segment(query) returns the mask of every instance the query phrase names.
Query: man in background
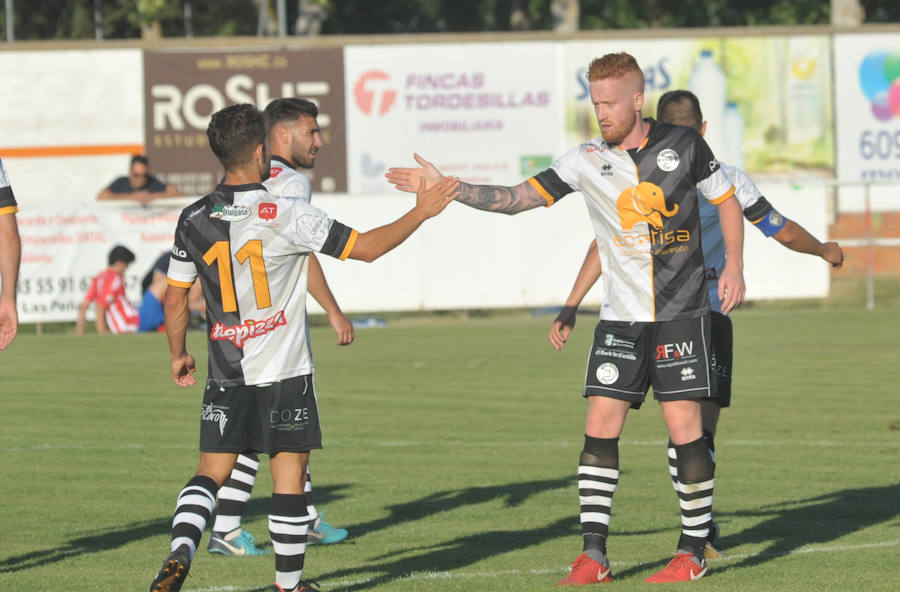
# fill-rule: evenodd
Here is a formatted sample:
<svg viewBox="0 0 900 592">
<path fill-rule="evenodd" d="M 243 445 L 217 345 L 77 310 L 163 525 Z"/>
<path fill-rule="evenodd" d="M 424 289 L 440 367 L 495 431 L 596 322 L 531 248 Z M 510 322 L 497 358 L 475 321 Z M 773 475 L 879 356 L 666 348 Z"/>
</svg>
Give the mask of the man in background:
<svg viewBox="0 0 900 592">
<path fill-rule="evenodd" d="M 165 183 L 149 173 L 149 160 L 143 155 L 134 155 L 131 159 L 130 167 L 128 176 L 118 177 L 107 187 L 98 194 L 97 200 L 115 200 L 130 199 L 145 204 L 155 199 L 167 197 L 177 197 L 182 195 L 181 191 L 173 185 Z"/>
</svg>

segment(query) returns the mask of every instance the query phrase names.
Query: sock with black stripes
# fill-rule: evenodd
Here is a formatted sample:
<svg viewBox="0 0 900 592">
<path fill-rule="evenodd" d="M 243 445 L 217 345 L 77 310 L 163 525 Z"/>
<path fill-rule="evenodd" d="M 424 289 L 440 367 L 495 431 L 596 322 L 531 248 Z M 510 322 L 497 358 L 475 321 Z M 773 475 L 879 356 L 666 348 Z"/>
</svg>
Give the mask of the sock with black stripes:
<svg viewBox="0 0 900 592">
<path fill-rule="evenodd" d="M 712 508 L 714 485 L 714 466 L 706 441 L 702 437 L 694 441 L 683 445 L 673 445 L 677 472 L 677 488 L 681 512 L 682 530 L 678 546 L 678 552 L 690 552 L 699 558 L 703 559 L 705 546 L 712 524 Z"/>
<path fill-rule="evenodd" d="M 218 504 L 212 532 L 222 534 L 229 533 L 241 527 L 242 516 L 251 495 L 259 465 L 258 454 L 252 453 L 248 454 L 240 454 L 229 478 L 222 486 L 218 493 Z"/>
<path fill-rule="evenodd" d="M 580 457 L 578 480 L 580 515 L 583 539 L 583 550 L 592 560 L 604 562 L 606 553 L 606 543 L 608 538 L 612 496 L 617 486 L 619 476 L 618 459 L 618 438 L 605 439 L 591 437 L 585 434 L 585 445 Z"/>
<path fill-rule="evenodd" d="M 204 530 L 213 510 L 218 486 L 211 477 L 194 475 L 185 486 L 179 494 L 173 519 L 171 547 L 172 552 L 183 546 L 187 547 L 192 558 L 200 542 Z"/>
<path fill-rule="evenodd" d="M 301 581 L 306 547 L 308 527 L 307 502 L 305 494 L 276 494 L 272 494 L 269 517 L 269 529 L 276 560 L 276 583 L 285 590 L 293 590 Z"/>
</svg>

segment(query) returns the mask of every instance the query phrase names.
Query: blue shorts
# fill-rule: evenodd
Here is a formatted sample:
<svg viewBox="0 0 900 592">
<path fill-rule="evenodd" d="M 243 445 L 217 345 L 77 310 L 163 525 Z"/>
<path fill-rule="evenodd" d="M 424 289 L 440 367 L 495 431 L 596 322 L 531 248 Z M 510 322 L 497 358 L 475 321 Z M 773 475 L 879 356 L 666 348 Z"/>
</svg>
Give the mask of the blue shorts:
<svg viewBox="0 0 900 592">
<path fill-rule="evenodd" d="M 138 332 L 156 331 L 159 327 L 163 325 L 165 320 L 162 306 L 158 299 L 147 289 L 144 294 L 140 305 L 138 309 L 139 315 L 139 323 Z"/>
</svg>

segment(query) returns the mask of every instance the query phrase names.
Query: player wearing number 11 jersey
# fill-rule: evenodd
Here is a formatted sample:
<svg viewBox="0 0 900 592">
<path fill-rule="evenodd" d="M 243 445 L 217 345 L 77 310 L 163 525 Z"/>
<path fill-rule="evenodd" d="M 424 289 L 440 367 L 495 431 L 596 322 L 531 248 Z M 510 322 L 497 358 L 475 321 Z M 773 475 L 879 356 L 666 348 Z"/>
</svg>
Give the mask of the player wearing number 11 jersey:
<svg viewBox="0 0 900 592">
<path fill-rule="evenodd" d="M 403 242 L 427 219 L 441 212 L 458 194 L 458 180 L 451 178 L 426 190 L 422 180 L 414 208 L 394 222 L 362 234 L 302 200 L 279 197 L 267 192 L 261 183 L 271 169 L 266 147 L 265 115 L 252 105 L 233 105 L 213 114 L 207 132 L 210 146 L 225 169 L 225 180 L 212 193 L 184 209 L 179 220 L 169 266 L 165 308 L 173 381 L 184 388 L 194 384 L 194 358 L 186 351 L 188 289 L 199 277 L 207 307 L 209 370 L 201 411 L 200 461 L 195 474 L 178 496 L 173 522 L 171 552 L 151 585 L 150 592 L 177 592 L 182 586 L 215 503 L 216 492 L 231 473 L 239 452 L 269 453 L 274 488 L 269 513 L 269 529 L 276 561 L 276 589 L 287 592 L 315 590 L 302 580 L 308 521 L 304 481 L 309 451 L 322 445 L 306 332 L 305 291 L 296 287 L 308 254 L 314 251 L 342 259 L 374 260 Z"/>
</svg>

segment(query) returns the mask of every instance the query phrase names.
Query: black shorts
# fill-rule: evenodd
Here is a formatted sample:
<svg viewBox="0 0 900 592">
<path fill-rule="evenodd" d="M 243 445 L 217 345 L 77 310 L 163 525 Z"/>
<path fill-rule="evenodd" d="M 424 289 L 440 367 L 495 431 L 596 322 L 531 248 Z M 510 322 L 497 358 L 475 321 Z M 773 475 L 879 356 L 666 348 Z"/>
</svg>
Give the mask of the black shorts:
<svg viewBox="0 0 900 592">
<path fill-rule="evenodd" d="M 714 371 L 716 386 L 716 394 L 712 401 L 722 407 L 730 407 L 731 395 L 731 388 L 733 361 L 733 331 L 731 319 L 727 316 L 717 312 L 711 312 L 711 336 L 713 355 L 712 367 Z"/>
<path fill-rule="evenodd" d="M 653 387 L 655 400 L 664 401 L 695 399 L 711 399 L 715 394 L 715 381 L 711 381 L 710 316 L 706 315 L 698 318 L 660 322 L 642 322 L 600 321 L 595 329 L 594 340 L 588 359 L 584 396 L 603 396 L 631 402 L 633 408 L 640 408 L 648 388 Z"/>
<path fill-rule="evenodd" d="M 261 386 L 222 387 L 207 383 L 201 414 L 200 450 L 206 452 L 227 452 L 236 453 L 253 452 L 271 454 L 279 452 L 302 452 L 321 448 L 321 432 L 312 375 L 304 375 Z"/>
</svg>

